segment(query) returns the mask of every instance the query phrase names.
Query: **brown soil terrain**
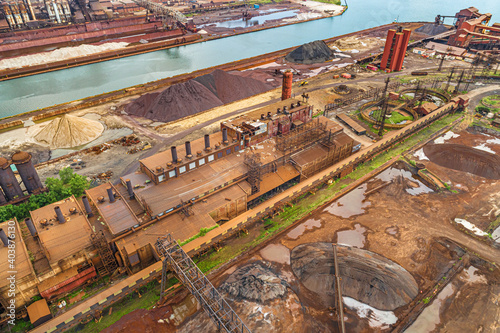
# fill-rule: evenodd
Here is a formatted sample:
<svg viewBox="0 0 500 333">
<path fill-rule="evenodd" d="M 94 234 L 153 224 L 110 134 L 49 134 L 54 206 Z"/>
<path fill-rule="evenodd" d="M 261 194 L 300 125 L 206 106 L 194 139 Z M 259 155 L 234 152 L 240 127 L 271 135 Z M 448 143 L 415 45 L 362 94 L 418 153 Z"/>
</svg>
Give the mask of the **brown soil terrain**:
<svg viewBox="0 0 500 333">
<path fill-rule="evenodd" d="M 183 118 L 218 106 L 265 92 L 273 88 L 272 87 L 260 81 L 250 78 L 227 73 L 221 70 L 217 70 L 209 74 L 204 75 L 189 81 L 173 85 L 162 91 L 163 92 L 146 94 L 142 96 L 125 106 L 125 112 L 157 121 L 168 122 Z"/>
</svg>

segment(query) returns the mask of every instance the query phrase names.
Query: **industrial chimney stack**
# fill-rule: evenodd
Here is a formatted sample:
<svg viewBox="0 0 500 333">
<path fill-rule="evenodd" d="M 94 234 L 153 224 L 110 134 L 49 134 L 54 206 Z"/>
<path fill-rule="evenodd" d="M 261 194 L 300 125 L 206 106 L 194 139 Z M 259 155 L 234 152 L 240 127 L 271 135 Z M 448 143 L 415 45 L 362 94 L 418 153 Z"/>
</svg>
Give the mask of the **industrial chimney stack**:
<svg viewBox="0 0 500 333">
<path fill-rule="evenodd" d="M 32 157 L 31 154 L 24 152 L 17 152 L 12 156 L 12 160 L 16 167 L 27 190 L 30 194 L 39 192 L 42 190 L 43 186 L 40 180 L 32 161 Z"/>
<path fill-rule="evenodd" d="M 18 197 L 23 197 L 24 195 L 22 190 L 18 182 L 14 173 L 10 167 L 10 163 L 4 158 L 0 157 L 0 186 L 5 194 L 8 201 L 10 201 Z"/>
<path fill-rule="evenodd" d="M 286 71 L 283 75 L 282 94 L 282 98 L 280 99 L 285 100 L 291 98 L 292 90 L 293 77 L 293 73 L 290 71 Z"/>
</svg>

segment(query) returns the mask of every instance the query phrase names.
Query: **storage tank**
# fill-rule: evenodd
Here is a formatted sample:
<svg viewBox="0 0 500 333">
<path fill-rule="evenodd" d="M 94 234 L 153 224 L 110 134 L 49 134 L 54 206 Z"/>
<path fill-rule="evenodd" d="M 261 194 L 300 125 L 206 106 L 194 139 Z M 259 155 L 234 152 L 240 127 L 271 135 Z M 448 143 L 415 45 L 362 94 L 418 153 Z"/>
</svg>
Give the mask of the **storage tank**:
<svg viewBox="0 0 500 333">
<path fill-rule="evenodd" d="M 32 157 L 30 153 L 24 152 L 16 152 L 12 157 L 12 161 L 16 166 L 18 171 L 25 186 L 29 193 L 39 192 L 43 187 L 35 168 L 32 162 Z"/>
<path fill-rule="evenodd" d="M 7 200 L 3 192 L 4 191 L 0 189 L 0 205 L 3 205 L 7 203 Z"/>
<path fill-rule="evenodd" d="M 10 163 L 4 158 L 0 156 L 0 186 L 9 202 L 17 197 L 21 197 L 24 195 L 22 190 L 18 182 L 14 173 L 10 167 Z"/>
</svg>

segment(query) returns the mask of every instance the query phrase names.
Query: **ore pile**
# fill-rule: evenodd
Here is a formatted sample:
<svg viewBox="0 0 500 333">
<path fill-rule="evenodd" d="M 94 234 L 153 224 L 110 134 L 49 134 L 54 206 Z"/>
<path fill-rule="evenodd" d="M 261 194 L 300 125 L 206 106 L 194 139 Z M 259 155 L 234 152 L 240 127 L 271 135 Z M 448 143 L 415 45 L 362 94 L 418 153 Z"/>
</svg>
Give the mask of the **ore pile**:
<svg viewBox="0 0 500 333">
<path fill-rule="evenodd" d="M 440 34 L 449 30 L 448 28 L 443 25 L 438 25 L 431 23 L 427 24 L 426 24 L 419 28 L 415 29 L 415 31 L 423 34 L 430 35 L 435 35 Z"/>
<path fill-rule="evenodd" d="M 500 179 L 500 156 L 481 150 L 458 144 L 432 144 L 424 146 L 424 153 L 432 162 L 444 167 L 456 170 L 470 173 L 489 179 Z"/>
<path fill-rule="evenodd" d="M 217 70 L 213 72 L 185 82 L 173 85 L 159 93 L 153 93 L 144 95 L 127 105 L 125 109 L 127 113 L 162 122 L 169 122 L 207 110 L 218 106 L 265 92 L 273 87 L 254 79 L 227 73 L 221 70 Z"/>
<path fill-rule="evenodd" d="M 253 263 L 242 267 L 235 271 L 219 288 L 238 300 L 244 299 L 252 301 L 256 301 L 262 303 L 272 299 L 285 297 L 287 290 L 287 283 L 272 272 L 269 268 L 265 267 L 258 263 Z"/>
<path fill-rule="evenodd" d="M 409 272 L 399 265 L 382 256 L 366 250 L 344 246 L 337 246 L 340 275 L 342 279 L 342 294 L 360 301 L 381 310 L 393 310 L 410 302 L 418 294 L 418 287 L 416 282 Z M 311 243 L 297 246 L 292 250 L 291 257 L 292 270 L 306 288 L 316 293 L 319 299 L 327 306 L 334 306 L 334 278 L 335 272 L 333 254 L 333 247 L 331 243 Z"/>
<path fill-rule="evenodd" d="M 320 40 L 304 44 L 296 49 L 289 53 L 285 58 L 288 62 L 303 64 L 311 64 L 324 62 L 333 59 L 335 56 L 332 50 L 328 47 L 324 41 Z"/>
</svg>

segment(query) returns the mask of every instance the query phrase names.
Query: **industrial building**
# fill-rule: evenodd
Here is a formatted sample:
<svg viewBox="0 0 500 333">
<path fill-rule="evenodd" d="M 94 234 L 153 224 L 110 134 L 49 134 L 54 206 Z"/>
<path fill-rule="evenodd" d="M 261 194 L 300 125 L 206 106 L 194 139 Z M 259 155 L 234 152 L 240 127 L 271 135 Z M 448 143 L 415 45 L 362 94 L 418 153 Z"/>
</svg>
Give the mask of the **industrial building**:
<svg viewBox="0 0 500 333">
<path fill-rule="evenodd" d="M 401 29 L 401 28 L 397 30 L 391 29 L 388 32 L 385 46 L 381 61 L 380 68 L 383 70 L 397 71 L 401 71 L 406 52 L 410 38 L 411 30 L 407 29 Z"/>
<path fill-rule="evenodd" d="M 47 300 L 56 298 L 99 276 L 126 271 L 130 274 L 148 266 L 159 259 L 154 245 L 159 235 L 170 233 L 182 243 L 199 233 L 200 229 L 217 227 L 240 215 L 256 204 L 347 157 L 361 146 L 344 133 L 340 125 L 324 117 L 312 118 L 312 106 L 292 98 L 221 123 L 218 132 L 167 150 L 140 161 L 140 171 L 122 177 L 119 184 L 106 183 L 88 190 L 82 198 L 69 197 L 31 212 L 29 218 L 16 225 L 20 236 L 25 229 L 20 241 L 25 251 L 18 251 L 19 261 L 23 266 L 20 289 L 24 291 L 17 305 L 22 306 L 34 295 L 39 294 Z M 33 193 L 40 189 L 39 179 L 29 172 L 34 170 L 30 154 L 17 152 L 12 158 L 29 193 Z M 3 158 L 1 171 L 7 176 L 1 177 L 7 198 L 23 194 L 7 160 Z M 5 307 L 9 301 L 0 285 L 0 303 Z"/>
<path fill-rule="evenodd" d="M 474 7 L 470 7 L 460 11 L 455 15 L 456 19 L 456 31 L 448 40 L 448 45 L 469 49 L 480 50 L 489 50 L 498 49 L 500 45 L 500 23 L 495 23 L 490 26 L 488 26 L 492 16 L 490 13 L 483 14 L 479 13 L 478 9 Z"/>
</svg>

